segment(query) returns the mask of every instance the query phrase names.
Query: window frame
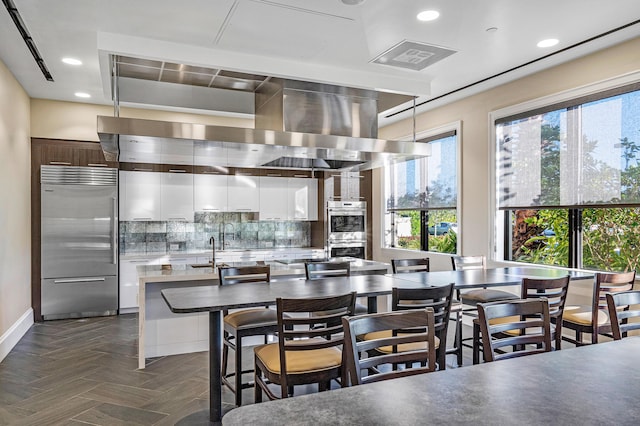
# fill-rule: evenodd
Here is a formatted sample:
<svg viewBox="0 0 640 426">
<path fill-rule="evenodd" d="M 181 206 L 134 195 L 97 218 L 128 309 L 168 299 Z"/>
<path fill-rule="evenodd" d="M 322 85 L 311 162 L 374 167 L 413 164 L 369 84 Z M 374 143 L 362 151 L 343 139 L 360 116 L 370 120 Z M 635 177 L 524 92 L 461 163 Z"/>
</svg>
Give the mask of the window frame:
<svg viewBox="0 0 640 426">
<path fill-rule="evenodd" d="M 462 126 L 461 120 L 446 124 L 412 134 L 399 138 L 398 140 L 411 142 L 430 138 L 448 133 L 454 132 L 456 137 L 456 179 L 457 197 L 455 206 L 457 221 L 457 234 L 456 255 L 462 253 L 463 237 L 463 230 L 462 199 L 463 195 L 462 188 L 462 172 L 461 163 L 463 143 Z M 385 217 L 387 210 L 385 196 L 385 171 L 383 166 L 380 171 L 381 183 L 379 187 L 379 191 L 381 218 L 381 224 L 379 232 L 380 246 L 380 250 L 408 250 L 401 247 L 393 247 L 385 245 Z M 451 253 L 444 253 L 420 250 L 410 250 L 416 252 L 421 252 L 438 254 L 451 255 Z M 421 240 L 425 237 L 421 231 Z"/>
<path fill-rule="evenodd" d="M 570 103 L 581 98 L 600 97 L 605 98 L 612 95 L 610 93 L 625 86 L 640 84 L 640 72 L 632 72 L 622 75 L 535 99 L 489 112 L 488 122 L 490 149 L 490 205 L 493 211 L 490 217 L 490 227 L 493 231 L 490 235 L 490 256 L 493 261 L 509 263 L 516 261 L 506 260 L 506 251 L 508 226 L 508 222 L 505 218 L 505 212 L 512 211 L 508 209 L 500 210 L 498 203 L 497 184 L 497 171 L 499 151 L 496 141 L 496 124 L 505 118 L 528 114 L 534 115 L 537 111 L 543 110 L 566 103 Z M 577 268 L 582 267 L 582 258 L 578 259 L 569 259 L 569 267 Z M 617 208 L 621 206 L 613 205 L 609 208 Z M 524 262 L 516 262 L 520 265 Z"/>
</svg>

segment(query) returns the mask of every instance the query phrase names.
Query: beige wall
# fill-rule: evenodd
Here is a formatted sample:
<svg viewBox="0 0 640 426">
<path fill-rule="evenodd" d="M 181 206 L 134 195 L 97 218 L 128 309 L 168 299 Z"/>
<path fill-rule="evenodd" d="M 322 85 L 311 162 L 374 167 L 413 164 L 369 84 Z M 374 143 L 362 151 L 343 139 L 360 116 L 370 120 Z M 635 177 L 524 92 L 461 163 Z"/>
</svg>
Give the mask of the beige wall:
<svg viewBox="0 0 640 426">
<path fill-rule="evenodd" d="M 30 119 L 30 98 L 4 64 L 0 60 L 0 336 L 4 335 L 31 307 L 31 283 L 30 200 L 30 141 L 29 137 Z"/>
<path fill-rule="evenodd" d="M 31 99 L 31 137 L 38 138 L 44 138 L 91 141 L 98 141 L 97 131 L 97 115 L 113 116 L 114 111 L 112 106 L 38 99 Z M 130 108 L 120 108 L 120 117 L 171 121 L 253 128 L 253 119 L 214 116 L 155 110 L 150 110 Z"/>
<path fill-rule="evenodd" d="M 462 188 L 459 194 L 462 198 L 462 209 L 459 216 L 461 227 L 461 254 L 491 254 L 490 240 L 491 190 L 490 155 L 494 145 L 490 139 L 489 112 L 545 96 L 557 93 L 640 70 L 640 37 L 616 46 L 520 79 L 418 115 L 416 121 L 416 128 L 418 132 L 448 124 L 460 120 L 462 124 L 461 146 Z M 379 137 L 386 139 L 395 139 L 412 134 L 412 119 L 395 123 L 380 130 Z M 374 229 L 373 259 L 384 260 L 405 255 L 394 250 L 381 249 L 380 230 Z M 450 270 L 450 262 L 437 255 L 429 255 L 437 265 Z M 378 212 L 382 210 L 381 196 L 373 200 Z M 380 178 L 378 170 L 374 179 Z M 374 218 L 374 224 L 381 223 Z M 420 253 L 412 253 L 414 257 Z"/>
</svg>

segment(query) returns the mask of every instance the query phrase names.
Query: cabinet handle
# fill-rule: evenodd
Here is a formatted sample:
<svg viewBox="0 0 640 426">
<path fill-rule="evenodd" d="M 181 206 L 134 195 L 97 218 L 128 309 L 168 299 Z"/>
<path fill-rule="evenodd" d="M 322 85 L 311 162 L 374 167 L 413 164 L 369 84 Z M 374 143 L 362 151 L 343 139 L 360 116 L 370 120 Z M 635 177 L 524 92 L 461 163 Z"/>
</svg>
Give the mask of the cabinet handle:
<svg viewBox="0 0 640 426">
<path fill-rule="evenodd" d="M 188 220 L 184 217 L 168 217 L 168 220 L 174 220 L 185 221 Z"/>
<path fill-rule="evenodd" d="M 185 258 L 169 258 L 170 261 L 187 261 L 187 259 Z"/>
<path fill-rule="evenodd" d="M 141 171 L 150 172 L 153 170 L 150 168 L 135 168 L 132 170 L 137 171 Z"/>
<path fill-rule="evenodd" d="M 271 177 L 280 177 L 283 175 L 279 174 L 271 173 L 267 173 L 266 176 Z"/>
<path fill-rule="evenodd" d="M 139 217 L 137 218 L 133 218 L 133 221 L 149 221 L 153 219 L 150 217 Z"/>
<path fill-rule="evenodd" d="M 68 166 L 72 164 L 69 162 L 52 161 L 51 161 L 50 160 L 49 164 L 54 165 L 66 165 Z"/>
<path fill-rule="evenodd" d="M 203 208 L 204 211 L 219 211 L 222 209 L 218 208 Z"/>
<path fill-rule="evenodd" d="M 306 175 L 294 174 L 294 177 L 299 178 L 306 178 L 310 176 Z"/>
<path fill-rule="evenodd" d="M 217 171 L 205 171 L 202 173 L 207 174 L 213 174 L 217 175 L 222 173 L 219 172 Z"/>
<path fill-rule="evenodd" d="M 99 163 L 88 163 L 88 166 L 91 167 L 108 167 L 108 165 L 107 164 Z"/>
<path fill-rule="evenodd" d="M 237 211 L 251 211 L 251 209 L 249 208 L 238 208 Z"/>
<path fill-rule="evenodd" d="M 146 263 L 150 261 L 147 260 L 131 260 L 127 262 L 131 263 Z"/>
<path fill-rule="evenodd" d="M 71 283 L 92 282 L 101 282 L 106 281 L 106 278 L 78 278 L 76 279 L 68 279 L 54 280 L 53 282 L 57 284 L 58 283 Z"/>
<path fill-rule="evenodd" d="M 186 173 L 186 170 L 180 169 L 169 169 L 169 172 L 174 173 Z"/>
</svg>

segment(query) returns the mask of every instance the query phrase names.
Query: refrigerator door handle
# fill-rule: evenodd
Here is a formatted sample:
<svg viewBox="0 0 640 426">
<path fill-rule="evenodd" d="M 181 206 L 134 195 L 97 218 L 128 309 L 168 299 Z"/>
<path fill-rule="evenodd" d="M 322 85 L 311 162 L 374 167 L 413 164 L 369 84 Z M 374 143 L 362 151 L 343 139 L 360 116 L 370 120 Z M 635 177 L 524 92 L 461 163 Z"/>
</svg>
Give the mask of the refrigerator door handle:
<svg viewBox="0 0 640 426">
<path fill-rule="evenodd" d="M 111 233 L 112 233 L 111 237 L 112 251 L 112 264 L 117 264 L 118 251 L 117 246 L 117 237 L 118 233 L 116 227 L 117 229 L 117 200 L 114 196 L 112 199 L 112 205 L 111 228 Z"/>
<path fill-rule="evenodd" d="M 72 283 L 89 282 L 93 282 L 106 281 L 106 277 L 96 278 L 92 278 L 94 277 L 90 278 L 82 278 L 68 279 L 64 279 L 54 280 L 53 282 L 57 284 L 60 283 Z"/>
</svg>

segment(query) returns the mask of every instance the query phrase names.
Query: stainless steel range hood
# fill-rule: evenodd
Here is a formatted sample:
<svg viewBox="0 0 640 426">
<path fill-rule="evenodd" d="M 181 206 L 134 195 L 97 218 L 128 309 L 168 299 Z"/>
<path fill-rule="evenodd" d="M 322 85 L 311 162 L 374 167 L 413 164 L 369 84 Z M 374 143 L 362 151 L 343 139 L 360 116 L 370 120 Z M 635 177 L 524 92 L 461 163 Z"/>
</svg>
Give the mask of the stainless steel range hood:
<svg viewBox="0 0 640 426">
<path fill-rule="evenodd" d="M 201 166 L 269 168 L 366 170 L 394 162 L 427 156 L 431 153 L 428 144 L 403 141 L 382 140 L 377 138 L 377 114 L 381 104 L 389 108 L 390 100 L 378 92 L 278 79 L 272 79 L 255 93 L 256 129 L 102 116 L 98 116 L 97 131 L 107 160 L 126 162 L 203 165 Z M 398 102 L 406 102 L 406 96 L 392 95 L 397 97 Z"/>
</svg>

